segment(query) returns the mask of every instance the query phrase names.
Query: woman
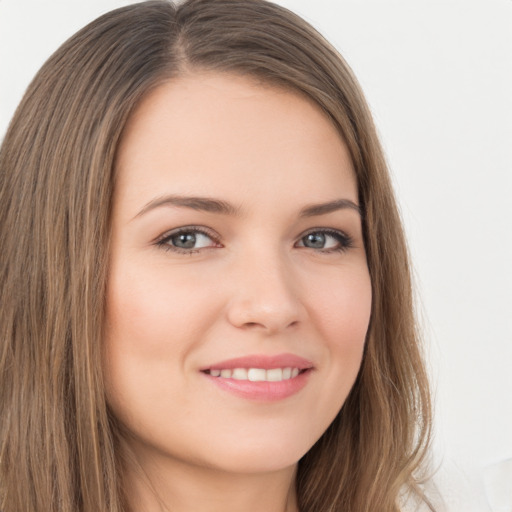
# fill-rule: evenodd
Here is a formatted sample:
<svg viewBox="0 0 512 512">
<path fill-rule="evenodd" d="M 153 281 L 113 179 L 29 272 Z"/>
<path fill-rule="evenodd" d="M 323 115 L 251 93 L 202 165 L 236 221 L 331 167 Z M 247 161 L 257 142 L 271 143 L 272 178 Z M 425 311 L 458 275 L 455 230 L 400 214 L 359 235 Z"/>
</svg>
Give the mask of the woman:
<svg viewBox="0 0 512 512">
<path fill-rule="evenodd" d="M 2 262 L 1 443 L 1 509 L 5 511 L 189 510 L 398 511 L 406 494 L 421 495 L 417 480 L 430 435 L 429 395 L 414 322 L 406 248 L 386 168 L 369 111 L 355 79 L 341 57 L 304 21 L 282 8 L 260 0 L 190 0 L 178 6 L 164 1 L 144 2 L 108 13 L 77 33 L 50 58 L 33 81 L 11 123 L 0 153 Z"/>
</svg>

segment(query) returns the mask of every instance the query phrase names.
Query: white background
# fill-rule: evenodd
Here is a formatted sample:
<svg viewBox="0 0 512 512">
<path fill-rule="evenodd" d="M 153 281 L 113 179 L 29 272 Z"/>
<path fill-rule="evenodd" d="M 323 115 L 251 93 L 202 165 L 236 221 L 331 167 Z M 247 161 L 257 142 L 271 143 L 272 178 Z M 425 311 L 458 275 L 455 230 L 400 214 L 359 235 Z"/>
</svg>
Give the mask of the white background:
<svg viewBox="0 0 512 512">
<path fill-rule="evenodd" d="M 279 2 L 309 20 L 339 49 L 357 74 L 372 108 L 393 175 L 413 255 L 423 327 L 428 349 L 436 403 L 435 459 L 440 468 L 436 478 L 448 512 L 512 511 L 512 470 L 507 474 L 508 484 L 501 484 L 501 492 L 509 491 L 508 509 L 499 507 L 499 497 L 483 484 L 494 473 L 489 467 L 512 456 L 512 0 L 314 0 L 283 0 Z M 45 59 L 71 34 L 98 15 L 129 2 L 117 0 L 0 0 L 0 138 L 4 135 L 9 120 L 28 83 Z"/>
</svg>

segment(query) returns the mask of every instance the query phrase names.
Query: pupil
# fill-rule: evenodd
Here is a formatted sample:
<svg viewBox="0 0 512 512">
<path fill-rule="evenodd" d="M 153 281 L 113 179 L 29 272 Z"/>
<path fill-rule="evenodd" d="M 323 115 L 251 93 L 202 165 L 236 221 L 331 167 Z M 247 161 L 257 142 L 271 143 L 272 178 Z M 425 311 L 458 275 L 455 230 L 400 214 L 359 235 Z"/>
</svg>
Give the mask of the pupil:
<svg viewBox="0 0 512 512">
<path fill-rule="evenodd" d="M 195 234 L 191 233 L 183 233 L 176 236 L 173 241 L 174 245 L 181 248 L 194 248 L 194 247 L 196 243 L 196 238 Z"/>
<path fill-rule="evenodd" d="M 325 235 L 321 233 L 313 233 L 306 236 L 306 245 L 313 248 L 323 248 L 325 245 Z"/>
</svg>

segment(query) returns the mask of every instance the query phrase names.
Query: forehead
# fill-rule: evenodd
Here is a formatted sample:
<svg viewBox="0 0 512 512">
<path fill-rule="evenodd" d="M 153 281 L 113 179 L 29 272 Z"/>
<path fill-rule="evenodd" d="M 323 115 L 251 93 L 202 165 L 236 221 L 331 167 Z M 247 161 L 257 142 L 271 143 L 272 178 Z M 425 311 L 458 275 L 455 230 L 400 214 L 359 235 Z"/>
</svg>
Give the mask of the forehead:
<svg viewBox="0 0 512 512">
<path fill-rule="evenodd" d="M 274 194 L 279 201 L 279 192 L 286 190 L 292 195 L 307 195 L 310 201 L 323 201 L 328 190 L 341 190 L 352 199 L 357 200 L 357 188 L 349 153 L 343 140 L 324 112 L 311 100 L 296 92 L 259 83 L 241 76 L 217 73 L 196 73 L 175 79 L 156 88 L 142 101 L 128 122 L 118 151 L 117 170 L 117 193 L 130 194 L 130 190 L 137 189 L 137 196 L 167 193 L 238 196 L 244 191 L 252 191 L 254 196 L 270 200 Z"/>
</svg>

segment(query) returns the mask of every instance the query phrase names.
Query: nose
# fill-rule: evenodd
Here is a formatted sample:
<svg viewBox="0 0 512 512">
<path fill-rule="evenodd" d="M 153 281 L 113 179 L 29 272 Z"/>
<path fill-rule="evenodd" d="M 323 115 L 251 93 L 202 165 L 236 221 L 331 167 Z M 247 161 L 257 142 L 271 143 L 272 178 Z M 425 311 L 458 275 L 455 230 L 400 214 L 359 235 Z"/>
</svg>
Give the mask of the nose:
<svg viewBox="0 0 512 512">
<path fill-rule="evenodd" d="M 278 333 L 298 325 L 305 318 L 305 308 L 300 298 L 300 291 L 298 283 L 286 262 L 276 254 L 259 255 L 254 254 L 237 265 L 236 271 L 233 277 L 233 293 L 228 305 L 228 320 L 234 327 L 250 330 L 257 330 L 269 335 Z"/>
</svg>

